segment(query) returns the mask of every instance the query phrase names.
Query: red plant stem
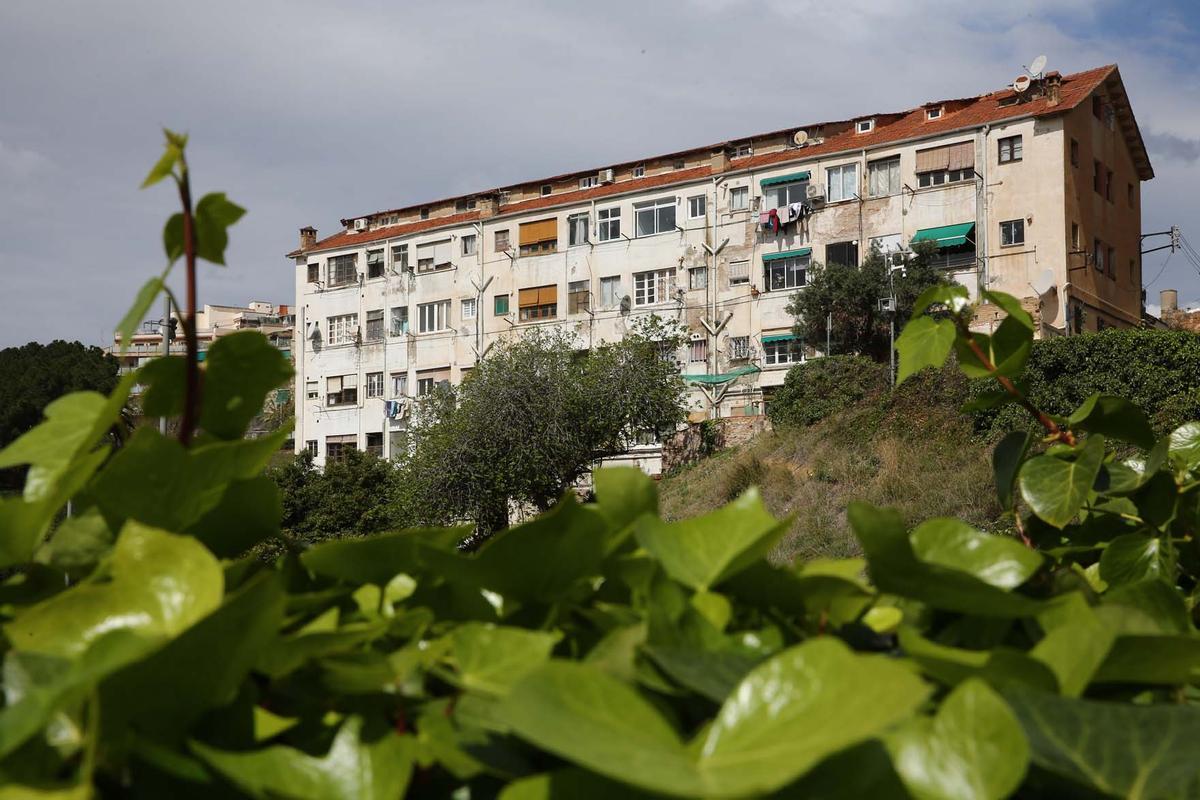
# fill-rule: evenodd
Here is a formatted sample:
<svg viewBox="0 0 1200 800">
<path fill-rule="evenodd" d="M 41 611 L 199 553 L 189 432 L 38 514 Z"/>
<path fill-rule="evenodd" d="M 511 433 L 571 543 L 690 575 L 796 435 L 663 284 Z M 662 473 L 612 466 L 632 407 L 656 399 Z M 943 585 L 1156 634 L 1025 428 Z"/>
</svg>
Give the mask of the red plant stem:
<svg viewBox="0 0 1200 800">
<path fill-rule="evenodd" d="M 186 161 L 181 157 L 181 176 L 178 182 L 183 218 L 183 242 L 186 271 L 186 308 L 183 315 L 183 322 L 186 344 L 186 371 L 185 400 L 179 436 L 180 442 L 186 446 L 190 443 L 198 422 L 199 397 L 200 387 L 198 361 L 198 345 L 195 326 L 196 290 L 196 263 L 193 215 L 189 179 Z"/>
</svg>

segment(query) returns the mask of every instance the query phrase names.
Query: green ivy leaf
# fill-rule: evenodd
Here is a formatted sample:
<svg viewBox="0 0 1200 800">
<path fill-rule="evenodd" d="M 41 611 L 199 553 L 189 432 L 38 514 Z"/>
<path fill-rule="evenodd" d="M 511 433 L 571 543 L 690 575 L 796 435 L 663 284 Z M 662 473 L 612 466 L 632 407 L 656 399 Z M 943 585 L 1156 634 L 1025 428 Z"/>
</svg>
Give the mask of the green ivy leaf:
<svg viewBox="0 0 1200 800">
<path fill-rule="evenodd" d="M 1071 460 L 1048 454 L 1035 457 L 1025 462 L 1019 473 L 1019 484 L 1023 499 L 1040 519 L 1059 529 L 1064 527 L 1073 519 L 1085 502 L 1096 480 L 1104 455 L 1104 438 L 1099 435 L 1091 435 L 1075 452 L 1075 458 Z"/>
<path fill-rule="evenodd" d="M 169 217 L 163 228 L 162 238 L 168 265 L 172 265 L 185 254 L 184 229 L 184 216 L 180 211 Z"/>
<path fill-rule="evenodd" d="M 255 751 L 236 752 L 218 749 L 198 742 L 192 742 L 191 749 L 209 765 L 251 796 L 263 800 L 280 797 L 296 800 L 393 800 L 404 795 L 412 772 L 414 751 L 412 738 L 388 732 L 372 743 L 361 740 L 362 718 L 354 716 L 343 723 L 326 754 L 318 758 L 291 747 L 278 745 Z"/>
<path fill-rule="evenodd" d="M 596 496 L 596 507 L 609 521 L 614 533 L 620 532 L 643 514 L 657 515 L 659 506 L 656 483 L 644 471 L 635 467 L 614 467 L 597 470 L 593 477 Z"/>
<path fill-rule="evenodd" d="M 971 339 L 987 357 L 993 368 L 988 368 L 964 339 L 956 339 L 955 346 L 960 368 L 967 376 L 973 378 L 983 378 L 998 375 L 1015 378 L 1023 372 L 1032 348 L 1032 333 L 1014 318 L 1008 317 L 991 334 L 971 333 Z"/>
<path fill-rule="evenodd" d="M 196 205 L 194 213 L 196 256 L 219 265 L 225 265 L 224 255 L 228 242 L 227 228 L 237 222 L 245 213 L 245 209 L 228 200 L 225 194 L 217 192 L 204 195 Z"/>
<path fill-rule="evenodd" d="M 669 576 L 694 589 L 704 591 L 762 557 L 775 543 L 787 528 L 787 524 L 777 522 L 764 506 L 756 489 L 751 488 L 735 501 L 712 513 L 696 518 L 670 523 L 648 516 L 640 518 L 635 526 L 638 543 L 656 558 Z"/>
<path fill-rule="evenodd" d="M 1017 789 L 1023 779 L 1029 763 L 1029 747 L 1019 723 L 1005 702 L 982 681 L 970 678 L 957 686 L 942 703 L 932 718 L 921 717 L 910 721 L 884 738 L 895 768 L 914 797 L 920 800 L 1001 800 Z"/>
<path fill-rule="evenodd" d="M 1169 435 L 1168 455 L 1171 461 L 1188 470 L 1193 469 L 1200 464 L 1200 422 L 1188 422 L 1175 430 Z"/>
<path fill-rule="evenodd" d="M 122 354 L 126 352 L 132 339 L 133 334 L 146 316 L 151 306 L 164 289 L 164 278 L 160 276 L 149 279 L 139 290 L 132 305 L 118 324 L 116 329 L 116 333 L 120 341 L 120 350 Z"/>
<path fill-rule="evenodd" d="M 246 330 L 220 337 L 207 351 L 203 400 L 200 424 L 205 431 L 221 439 L 238 439 L 244 434 L 250 422 L 259 414 L 267 394 L 290 379 L 294 373 L 286 358 L 258 331 Z"/>
<path fill-rule="evenodd" d="M 1106 796 L 1133 798 L 1186 798 L 1200 795 L 1200 767 L 1195 758 L 1196 741 L 1200 740 L 1200 709 L 1191 706 L 1171 705 L 1150 706 L 1074 699 L 1013 687 L 1004 693 L 1030 741 L 1033 762 L 1045 770 Z"/>
<path fill-rule="evenodd" d="M 1091 681 L 1109 653 L 1115 638 L 1113 630 L 1095 614 L 1081 594 L 1073 593 L 1051 606 L 1037 618 L 1046 634 L 1029 653 L 1032 657 L 1045 664 L 1054 671 L 1060 694 L 1072 697 L 1080 696 Z"/>
<path fill-rule="evenodd" d="M 1044 559 L 1039 553 L 1008 537 L 983 533 L 956 519 L 948 518 L 937 518 L 921 523 L 910 535 L 914 555 L 922 561 L 943 566 L 972 575 L 985 583 L 1004 589 L 1012 589 L 1022 584 L 1042 566 Z"/>
<path fill-rule="evenodd" d="M 450 663 L 454 666 L 459 685 L 468 690 L 499 696 L 506 694 L 516 682 L 533 669 L 545 663 L 561 636 L 557 633 L 538 631 L 474 622 L 469 622 L 455 628 L 450 635 L 453 647 L 449 654 Z"/>
<path fill-rule="evenodd" d="M 912 313 L 911 320 L 915 320 L 931 306 L 936 305 L 945 305 L 952 313 L 957 313 L 969 304 L 969 293 L 965 286 L 955 283 L 941 283 L 929 287 L 922 292 L 914 303 Z"/>
<path fill-rule="evenodd" d="M 581 769 L 569 768 L 522 778 L 509 783 L 498 796 L 498 800 L 560 800 L 567 797 L 573 800 L 610 800 L 617 797 L 626 800 L 652 800 L 666 796 L 644 792 Z"/>
<path fill-rule="evenodd" d="M 1106 546 L 1100 560 L 1100 574 L 1102 579 L 1112 586 L 1169 576 L 1170 566 L 1169 559 L 1161 539 L 1138 533 L 1120 535 Z"/>
<path fill-rule="evenodd" d="M 984 290 L 981 295 L 982 299 L 1000 307 L 1007 315 L 1006 319 L 1013 319 L 1017 324 L 1031 332 L 1035 329 L 1032 317 L 1022 306 L 1020 301 L 1015 297 L 1006 293 Z"/>
<path fill-rule="evenodd" d="M 184 408 L 186 389 L 186 380 L 187 360 L 182 356 L 167 356 L 153 359 L 138 370 L 138 382 L 144 387 L 141 397 L 143 414 L 148 417 L 170 417 L 180 415 Z"/>
<path fill-rule="evenodd" d="M 1098 393 L 1092 395 L 1079 406 L 1067 419 L 1067 424 L 1071 427 L 1133 443 L 1147 451 L 1155 445 L 1155 435 L 1147 417 L 1139 407 L 1122 398 Z"/>
<path fill-rule="evenodd" d="M 912 375 L 927 367 L 942 367 L 954 346 L 956 331 L 953 321 L 945 319 L 939 320 L 924 316 L 915 318 L 906 325 L 901 335 L 896 341 L 896 348 L 900 355 L 900 363 L 897 382 L 902 382 Z"/>
<path fill-rule="evenodd" d="M 1004 510 L 1011 510 L 1014 505 L 1014 496 L 1013 492 L 1019 471 L 1032 441 L 1032 435 L 1026 431 L 1014 431 L 1007 434 L 994 448 L 992 460 L 994 480 L 1000 505 Z"/>
<path fill-rule="evenodd" d="M 87 581 L 19 612 L 4 628 L 13 648 L 66 657 L 78 656 L 97 638 L 114 630 L 127 630 L 152 639 L 171 639 L 220 605 L 224 582 L 219 562 L 196 540 L 131 522 L 122 529 L 105 570 Z"/>
<path fill-rule="evenodd" d="M 146 188 L 159 182 L 172 174 L 174 168 L 181 158 L 187 141 L 187 136 L 178 134 L 164 128 L 164 132 L 167 142 L 163 154 L 152 168 L 142 183 L 140 188 Z"/>
<path fill-rule="evenodd" d="M 989 650 L 969 649 L 942 644 L 923 638 L 911 625 L 902 625 L 897 632 L 901 651 L 919 665 L 923 672 L 943 684 L 955 686 L 969 679 L 977 677 L 994 686 L 1001 686 L 1014 682 L 1053 692 L 1058 686 L 1055 674 L 1049 666 L 1025 653 L 1011 648 L 997 647 Z"/>
<path fill-rule="evenodd" d="M 282 504 L 280 490 L 271 478 L 262 475 L 246 480 L 234 480 L 227 485 L 219 501 L 186 531 L 201 541 L 218 557 L 233 558 L 242 555 L 259 542 L 279 535 Z"/>
</svg>

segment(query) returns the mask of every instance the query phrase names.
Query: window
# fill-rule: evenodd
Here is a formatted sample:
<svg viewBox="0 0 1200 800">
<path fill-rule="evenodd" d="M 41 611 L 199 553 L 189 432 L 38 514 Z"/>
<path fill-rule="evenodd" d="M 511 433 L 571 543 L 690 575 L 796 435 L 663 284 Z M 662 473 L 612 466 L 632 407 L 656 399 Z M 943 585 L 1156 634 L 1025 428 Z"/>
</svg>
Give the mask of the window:
<svg viewBox="0 0 1200 800">
<path fill-rule="evenodd" d="M 743 211 L 748 209 L 749 205 L 749 187 L 745 186 L 740 186 L 736 187 L 732 187 L 729 192 L 730 208 L 731 211 Z"/>
<path fill-rule="evenodd" d="M 327 318 L 327 334 L 326 345 L 333 346 L 347 344 L 353 342 L 357 332 L 358 318 L 357 314 L 347 314 Z"/>
<path fill-rule="evenodd" d="M 366 373 L 365 380 L 366 398 L 378 398 L 383 396 L 384 387 L 383 372 Z"/>
<path fill-rule="evenodd" d="M 494 297 L 494 316 L 503 316 L 509 313 L 509 295 L 498 295 Z"/>
<path fill-rule="evenodd" d="M 729 262 L 729 286 L 744 285 L 749 283 L 749 260 L 742 260 Z"/>
<path fill-rule="evenodd" d="M 874 119 L 866 119 L 860 120 L 856 123 L 856 132 L 861 134 L 873 131 L 875 123 Z"/>
<path fill-rule="evenodd" d="M 462 237 L 462 255 L 467 256 L 474 255 L 476 252 L 476 243 L 477 239 L 475 234 L 467 234 Z"/>
<path fill-rule="evenodd" d="M 675 198 L 667 197 L 648 202 L 635 205 L 635 236 L 641 237 L 674 231 L 676 209 Z"/>
<path fill-rule="evenodd" d="M 689 354 L 688 359 L 690 363 L 703 363 L 707 362 L 707 339 L 694 339 L 689 342 Z"/>
<path fill-rule="evenodd" d="M 326 459 L 327 463 L 336 463 L 345 460 L 347 452 L 357 450 L 356 436 L 352 434 L 350 435 L 332 436 L 326 436 Z"/>
<path fill-rule="evenodd" d="M 1131 258 L 1129 261 L 1129 278 L 1131 282 L 1137 284 L 1136 275 L 1136 260 Z"/>
<path fill-rule="evenodd" d="M 1103 108 L 1104 102 L 1102 97 L 1098 95 L 1094 95 L 1092 98 L 1092 111 L 1095 118 L 1101 120 L 1103 116 Z"/>
<path fill-rule="evenodd" d="M 1072 166 L 1077 167 L 1079 166 L 1079 142 L 1073 138 L 1070 141 L 1070 161 Z"/>
<path fill-rule="evenodd" d="M 497 252 L 507 252 L 510 248 L 510 238 L 508 229 L 496 231 L 494 235 L 494 247 Z"/>
<path fill-rule="evenodd" d="M 797 181 L 779 185 L 769 188 L 769 202 L 773 203 L 772 208 L 784 208 L 793 203 L 799 203 L 807 200 L 808 181 Z"/>
<path fill-rule="evenodd" d="M 549 196 L 552 192 L 552 186 L 549 184 L 545 184 L 540 187 L 540 196 Z"/>
<path fill-rule="evenodd" d="M 764 263 L 764 290 L 769 291 L 774 291 L 800 288 L 806 285 L 806 272 L 810 262 L 810 257 L 806 255 L 788 258 L 771 260 Z"/>
<path fill-rule="evenodd" d="M 476 318 L 477 302 L 475 298 L 466 298 L 461 300 L 461 313 L 462 319 L 467 320 Z"/>
<path fill-rule="evenodd" d="M 586 313 L 589 309 L 589 303 L 590 293 L 588 280 L 568 282 L 568 314 L 573 314 Z"/>
<path fill-rule="evenodd" d="M 708 278 L 707 267 L 697 267 L 688 269 L 688 285 L 690 290 L 702 290 L 707 288 L 708 282 Z"/>
<path fill-rule="evenodd" d="M 998 157 L 999 163 L 1008 163 L 1022 160 L 1023 140 L 1021 135 L 1017 135 L 999 139 L 998 146 Z"/>
<path fill-rule="evenodd" d="M 450 300 L 444 300 L 418 305 L 419 333 L 426 333 L 449 329 Z"/>
<path fill-rule="evenodd" d="M 356 254 L 331 257 L 328 264 L 328 279 L 330 287 L 341 286 L 357 282 Z"/>
<path fill-rule="evenodd" d="M 357 375 L 329 376 L 326 381 L 327 406 L 332 406 L 353 404 L 357 402 Z"/>
<path fill-rule="evenodd" d="M 318 452 L 318 440 L 306 440 L 305 445 L 305 450 L 315 457 Z"/>
<path fill-rule="evenodd" d="M 576 214 L 568 217 L 569 246 L 577 246 L 589 243 L 589 218 L 587 214 Z"/>
<path fill-rule="evenodd" d="M 1107 248 L 1106 258 L 1107 272 L 1109 277 L 1115 280 L 1116 276 L 1116 257 L 1115 250 L 1112 246 Z"/>
<path fill-rule="evenodd" d="M 598 185 L 598 176 L 594 175 L 579 178 L 579 188 L 584 189 L 594 187 Z"/>
<path fill-rule="evenodd" d="M 519 224 L 519 237 L 520 255 L 525 256 L 557 252 L 557 219 L 550 218 L 531 222 Z"/>
<path fill-rule="evenodd" d="M 519 320 L 523 322 L 557 317 L 557 285 L 551 285 L 538 287 L 527 288 L 519 290 Z"/>
<path fill-rule="evenodd" d="M 900 166 L 900 156 L 895 156 L 889 158 L 868 162 L 868 194 L 873 197 L 887 196 L 898 194 L 901 189 Z"/>
<path fill-rule="evenodd" d="M 734 158 L 746 157 L 753 154 L 753 148 L 751 143 L 743 143 L 738 145 L 734 148 L 733 155 Z"/>
<path fill-rule="evenodd" d="M 685 165 L 685 161 L 682 159 L 677 159 L 673 161 L 672 166 L 674 170 L 680 170 L 684 169 Z"/>
<path fill-rule="evenodd" d="M 1079 251 L 1081 246 L 1080 239 L 1080 229 L 1078 223 L 1072 222 L 1071 227 L 1071 246 L 1073 251 Z"/>
<path fill-rule="evenodd" d="M 971 140 L 954 144 L 917 151 L 916 156 L 916 170 L 919 188 L 929 187 L 969 180 L 974 178 L 974 144 Z"/>
<path fill-rule="evenodd" d="M 407 373 L 403 372 L 391 373 L 391 394 L 392 398 L 401 398 L 407 396 Z"/>
<path fill-rule="evenodd" d="M 933 120 L 941 118 L 943 114 L 943 107 L 938 107 L 934 108 L 926 108 L 926 116 L 927 120 Z"/>
<path fill-rule="evenodd" d="M 451 239 L 444 239 L 436 241 L 418 244 L 416 249 L 417 265 L 417 273 L 424 273 L 451 268 Z"/>
<path fill-rule="evenodd" d="M 641 178 L 645 176 L 645 165 L 638 165 L 633 167 L 632 172 L 632 177 L 636 179 L 637 178 Z"/>
<path fill-rule="evenodd" d="M 383 454 L 383 436 L 382 432 L 366 432 L 366 452 L 378 458 L 382 458 Z"/>
<path fill-rule="evenodd" d="M 706 195 L 697 195 L 688 198 L 688 219 L 703 219 L 706 215 Z"/>
<path fill-rule="evenodd" d="M 430 394 L 433 392 L 435 384 L 435 379 L 431 377 L 418 377 L 417 384 L 417 396 L 422 397 Z"/>
<path fill-rule="evenodd" d="M 449 387 L 450 372 L 449 368 L 440 368 L 442 369 L 424 370 L 417 373 L 417 396 L 424 396 L 431 393 L 438 387 Z"/>
<path fill-rule="evenodd" d="M 870 247 L 877 250 L 882 254 L 888 257 L 890 262 L 895 266 L 903 264 L 903 255 L 901 251 L 902 245 L 902 238 L 900 233 L 873 237 L 870 240 Z"/>
<path fill-rule="evenodd" d="M 599 279 L 600 296 L 599 300 L 601 308 L 612 308 L 617 306 L 620 302 L 621 297 L 620 284 L 620 279 L 617 275 L 610 277 L 603 277 Z"/>
<path fill-rule="evenodd" d="M 397 336 L 409 333 L 409 308 L 405 306 L 391 308 L 391 336 Z"/>
<path fill-rule="evenodd" d="M 858 265 L 858 243 L 853 241 L 828 244 L 825 249 L 825 264 L 853 267 Z"/>
<path fill-rule="evenodd" d="M 475 198 L 464 198 L 456 200 L 455 209 L 456 213 L 463 213 L 475 209 L 477 205 L 477 202 Z"/>
<path fill-rule="evenodd" d="M 318 381 L 312 380 L 314 381 L 306 381 L 306 399 L 317 399 L 319 395 Z"/>
<path fill-rule="evenodd" d="M 1096 270 L 1102 274 L 1105 270 L 1105 249 L 1100 239 L 1094 239 L 1093 254 L 1093 262 Z"/>
<path fill-rule="evenodd" d="M 732 360 L 744 360 L 750 357 L 750 336 L 734 336 L 729 338 L 729 358 Z"/>
<path fill-rule="evenodd" d="M 769 366 L 790 364 L 801 361 L 799 348 L 795 339 L 791 337 L 786 338 L 764 337 L 763 347 L 764 363 Z"/>
<path fill-rule="evenodd" d="M 1127 201 L 1130 208 L 1133 208 L 1135 205 L 1135 198 L 1134 185 L 1130 182 L 1127 186 Z"/>
<path fill-rule="evenodd" d="M 1007 246 L 1020 245 L 1024 244 L 1024 219 L 1018 219 L 1009 221 L 1001 221 L 1000 228 L 1001 246 Z"/>
<path fill-rule="evenodd" d="M 598 226 L 598 237 L 600 241 L 609 241 L 618 239 L 621 235 L 620 230 L 620 207 L 612 207 L 597 210 Z"/>
<path fill-rule="evenodd" d="M 847 164 L 827 169 L 827 201 L 832 202 L 851 199 L 857 195 L 857 164 Z"/>
<path fill-rule="evenodd" d="M 1103 175 L 1101 162 L 1098 160 L 1094 160 L 1093 185 L 1094 193 L 1101 194 L 1103 193 L 1102 184 Z"/>
<path fill-rule="evenodd" d="M 368 279 L 382 278 L 384 274 L 384 252 L 382 248 L 377 250 L 367 251 L 366 258 Z"/>
<path fill-rule="evenodd" d="M 1112 170 L 1106 170 L 1105 179 L 1105 191 L 1104 193 L 1106 198 L 1109 202 L 1113 202 L 1113 190 L 1114 174 Z"/>
<path fill-rule="evenodd" d="M 307 281 L 310 283 L 314 283 L 319 282 L 319 262 L 315 262 L 307 265 Z"/>
<path fill-rule="evenodd" d="M 392 256 L 393 268 L 398 271 L 402 271 L 409 268 L 409 256 L 407 244 L 401 244 L 392 246 Z"/>
<path fill-rule="evenodd" d="M 637 273 L 634 274 L 634 304 L 638 306 L 667 302 L 675 290 L 675 269 L 664 269 Z"/>
<path fill-rule="evenodd" d="M 366 340 L 380 340 L 384 338 L 384 312 L 381 308 L 377 310 L 371 310 L 366 312 Z"/>
</svg>

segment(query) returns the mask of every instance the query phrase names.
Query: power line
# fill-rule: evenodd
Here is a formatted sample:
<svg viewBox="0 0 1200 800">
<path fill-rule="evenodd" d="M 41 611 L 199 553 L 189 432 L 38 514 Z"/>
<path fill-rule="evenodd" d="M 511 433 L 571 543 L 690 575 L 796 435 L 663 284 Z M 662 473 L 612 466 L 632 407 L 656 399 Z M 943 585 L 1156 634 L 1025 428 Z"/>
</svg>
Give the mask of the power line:
<svg viewBox="0 0 1200 800">
<path fill-rule="evenodd" d="M 1158 274 L 1156 274 L 1155 278 L 1144 285 L 1147 289 L 1155 283 L 1163 274 L 1173 257 L 1174 253 L 1172 251 L 1167 257 L 1163 264 L 1163 265 Z"/>
</svg>

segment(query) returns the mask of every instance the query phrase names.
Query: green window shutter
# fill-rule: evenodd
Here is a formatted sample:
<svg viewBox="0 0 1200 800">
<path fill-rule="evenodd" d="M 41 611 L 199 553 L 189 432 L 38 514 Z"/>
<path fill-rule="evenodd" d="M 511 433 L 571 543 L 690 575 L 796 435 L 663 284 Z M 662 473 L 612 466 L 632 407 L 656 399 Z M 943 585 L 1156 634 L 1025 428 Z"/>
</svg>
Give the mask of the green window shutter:
<svg viewBox="0 0 1200 800">
<path fill-rule="evenodd" d="M 497 295 L 494 299 L 494 315 L 499 316 L 506 315 L 509 311 L 509 297 L 506 295 Z"/>
</svg>

